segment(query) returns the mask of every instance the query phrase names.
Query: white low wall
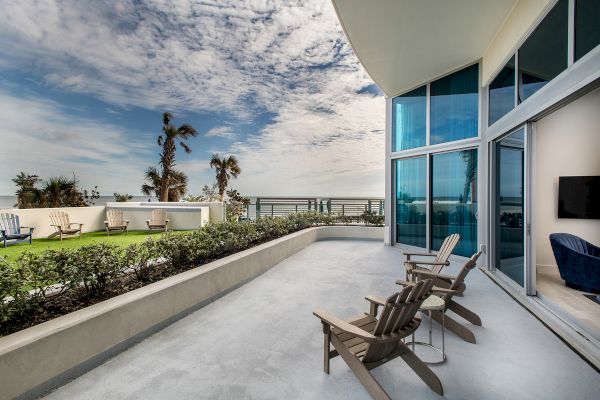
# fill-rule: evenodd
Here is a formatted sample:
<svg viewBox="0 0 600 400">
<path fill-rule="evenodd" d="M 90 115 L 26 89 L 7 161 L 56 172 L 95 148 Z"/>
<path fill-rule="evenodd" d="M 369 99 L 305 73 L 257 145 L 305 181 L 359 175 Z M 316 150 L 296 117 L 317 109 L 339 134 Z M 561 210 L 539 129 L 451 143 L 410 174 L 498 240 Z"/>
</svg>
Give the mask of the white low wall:
<svg viewBox="0 0 600 400">
<path fill-rule="evenodd" d="M 167 219 L 169 219 L 168 228 L 175 230 L 191 230 L 200 228 L 208 224 L 209 220 L 210 208 L 207 206 L 180 206 L 180 203 L 172 203 L 167 205 L 154 203 L 152 207 L 143 205 L 149 203 L 107 203 L 106 209 L 118 209 L 123 211 L 124 219 L 129 220 L 129 230 L 143 230 L 147 229 L 147 225 L 146 221 L 151 218 L 152 211 L 156 209 L 161 209 L 166 211 L 167 215 Z"/>
<path fill-rule="evenodd" d="M 123 208 L 125 212 L 125 218 L 130 220 L 130 230 L 147 230 L 146 220 L 150 218 L 151 210 L 157 208 L 166 208 L 170 220 L 169 229 L 196 229 L 210 222 L 215 223 L 225 220 L 224 204 L 220 202 L 189 202 L 185 203 L 161 202 L 127 202 L 121 203 L 113 202 L 103 206 L 81 207 L 47 208 L 23 209 L 3 209 L 1 213 L 13 213 L 19 216 L 21 225 L 34 228 L 33 239 L 45 238 L 56 231 L 51 226 L 50 213 L 57 211 L 62 211 L 69 214 L 71 222 L 83 223 L 83 232 L 91 232 L 105 230 L 106 208 Z"/>
<path fill-rule="evenodd" d="M 383 228 L 351 226 L 328 226 L 307 229 L 235 254 L 58 318 L 7 336 L 0 339 L 0 399 L 23 398 L 34 398 L 101 363 L 113 355 L 189 313 L 266 271 L 281 261 L 314 241 L 332 238 L 376 239 L 383 241 Z"/>
<path fill-rule="evenodd" d="M 57 211 L 62 211 L 68 213 L 70 217 L 70 221 L 76 223 L 83 223 L 83 232 L 90 232 L 104 230 L 105 210 L 105 206 L 94 206 L 90 207 L 76 207 L 54 208 L 20 209 L 4 210 L 1 212 L 13 213 L 19 216 L 21 226 L 34 227 L 33 238 L 45 238 L 56 231 L 51 226 L 50 213 Z"/>
</svg>

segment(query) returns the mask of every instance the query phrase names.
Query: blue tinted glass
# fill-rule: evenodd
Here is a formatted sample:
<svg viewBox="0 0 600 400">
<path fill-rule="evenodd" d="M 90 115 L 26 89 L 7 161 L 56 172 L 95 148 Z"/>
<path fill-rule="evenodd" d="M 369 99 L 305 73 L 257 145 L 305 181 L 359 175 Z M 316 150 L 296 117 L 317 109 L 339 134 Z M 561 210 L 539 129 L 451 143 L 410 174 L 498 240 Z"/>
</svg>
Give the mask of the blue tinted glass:
<svg viewBox="0 0 600 400">
<path fill-rule="evenodd" d="M 515 107 L 515 80 L 514 55 L 503 69 L 502 69 L 498 75 L 491 83 L 489 87 L 489 125 L 491 125 Z"/>
<path fill-rule="evenodd" d="M 455 233 L 460 234 L 460 240 L 453 253 L 464 256 L 472 256 L 477 250 L 477 149 L 438 154 L 432 155 L 432 224 L 431 228 L 432 248 L 436 251 L 448 235 Z"/>
<path fill-rule="evenodd" d="M 417 157 L 408 159 L 396 160 L 396 241 L 399 243 L 421 247 L 426 247 L 426 187 L 427 183 L 426 172 L 426 157 Z"/>
<path fill-rule="evenodd" d="M 518 64 L 520 80 L 519 100 L 523 101 L 539 90 L 547 83 L 567 68 L 568 36 L 567 28 L 568 24 L 568 0 L 560 0 L 523 44 L 518 52 Z"/>
<path fill-rule="evenodd" d="M 478 93 L 479 81 L 478 74 L 479 66 L 476 64 L 431 83 L 430 90 L 431 114 L 430 143 L 435 144 L 453 141 L 478 136 Z"/>
<path fill-rule="evenodd" d="M 596 0 L 576 0 L 575 21 L 575 60 L 579 59 L 600 44 L 600 1 Z"/>
<path fill-rule="evenodd" d="M 520 285 L 524 285 L 524 166 L 524 130 L 521 129 L 499 141 L 496 147 L 497 168 L 496 227 L 496 267 Z"/>
<path fill-rule="evenodd" d="M 415 148 L 425 146 L 426 142 L 426 87 L 424 86 L 393 99 L 393 151 L 397 151 Z"/>
</svg>

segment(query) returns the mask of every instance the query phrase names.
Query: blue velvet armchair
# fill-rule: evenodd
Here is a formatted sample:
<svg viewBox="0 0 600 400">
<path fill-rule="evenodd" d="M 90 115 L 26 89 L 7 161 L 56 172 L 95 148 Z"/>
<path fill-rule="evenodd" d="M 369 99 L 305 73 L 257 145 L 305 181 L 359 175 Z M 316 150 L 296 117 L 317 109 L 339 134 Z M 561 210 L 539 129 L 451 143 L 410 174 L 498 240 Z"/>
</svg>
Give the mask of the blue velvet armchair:
<svg viewBox="0 0 600 400">
<path fill-rule="evenodd" d="M 566 286 L 579 290 L 595 293 L 600 293 L 600 248 L 579 237 L 565 233 L 554 233 L 550 235 L 550 240 L 553 251 L 560 273 L 561 278 L 565 281 Z"/>
</svg>

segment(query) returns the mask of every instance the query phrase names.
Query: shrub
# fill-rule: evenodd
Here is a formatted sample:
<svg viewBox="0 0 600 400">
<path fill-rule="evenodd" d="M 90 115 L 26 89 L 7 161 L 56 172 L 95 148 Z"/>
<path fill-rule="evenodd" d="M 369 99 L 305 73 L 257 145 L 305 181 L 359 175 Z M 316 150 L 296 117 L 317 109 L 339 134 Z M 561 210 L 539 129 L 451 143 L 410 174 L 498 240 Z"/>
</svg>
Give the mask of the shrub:
<svg viewBox="0 0 600 400">
<path fill-rule="evenodd" d="M 152 266 L 157 262 L 155 261 L 159 256 L 158 247 L 155 240 L 148 238 L 147 240 L 141 243 L 134 243 L 127 246 L 123 251 L 123 265 L 127 268 L 131 268 L 137 280 L 141 282 L 146 282 L 150 280 Z"/>
<path fill-rule="evenodd" d="M 365 211 L 361 216 L 361 217 L 365 222 L 366 224 L 371 225 L 382 226 L 384 223 L 384 217 L 383 215 L 379 215 L 376 213 L 372 211 Z"/>
<path fill-rule="evenodd" d="M 105 243 L 94 244 L 83 246 L 73 251 L 71 260 L 66 267 L 66 274 L 72 284 L 81 284 L 88 296 L 99 296 L 104 294 L 108 286 L 112 281 L 125 267 L 122 263 L 123 257 L 121 256 L 122 250 L 120 247 Z"/>
<path fill-rule="evenodd" d="M 16 267 L 19 272 L 21 280 L 28 283 L 28 285 L 32 290 L 29 301 L 41 307 L 48 301 L 59 296 L 68 290 L 72 284 L 67 271 L 68 266 L 72 263 L 72 250 L 63 249 L 57 250 L 50 249 L 41 253 L 34 253 L 27 251 L 21 254 L 16 261 Z"/>
<path fill-rule="evenodd" d="M 5 322 L 17 317 L 28 311 L 31 306 L 28 302 L 29 296 L 18 271 L 4 259 L 6 258 L 0 257 L 0 321 Z"/>
</svg>

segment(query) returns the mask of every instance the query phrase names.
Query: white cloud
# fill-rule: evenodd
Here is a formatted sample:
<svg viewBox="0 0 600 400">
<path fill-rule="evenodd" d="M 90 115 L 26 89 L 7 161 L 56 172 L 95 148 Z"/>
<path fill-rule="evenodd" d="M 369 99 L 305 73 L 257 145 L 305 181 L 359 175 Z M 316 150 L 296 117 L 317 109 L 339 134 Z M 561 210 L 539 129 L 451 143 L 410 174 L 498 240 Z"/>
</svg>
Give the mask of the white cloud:
<svg viewBox="0 0 600 400">
<path fill-rule="evenodd" d="M 236 135 L 232 128 L 228 126 L 221 126 L 219 127 L 215 127 L 210 129 L 206 132 L 204 136 L 209 137 L 220 137 L 228 139 L 232 139 L 236 137 Z"/>
<path fill-rule="evenodd" d="M 239 139 L 224 124 L 205 134 L 230 138 L 233 144 L 226 150 L 240 157 L 243 173 L 235 185 L 248 194 L 299 194 L 383 195 L 383 151 L 384 99 L 357 92 L 372 83 L 352 53 L 328 1 L 299 1 L 225 0 L 212 3 L 187 1 L 89 2 L 55 0 L 40 2 L 7 2 L 0 10 L 0 67 L 31 68 L 42 75 L 45 82 L 68 91 L 90 94 L 116 106 L 227 113 L 250 122 L 257 113 L 273 112 L 273 120 L 249 138 Z M 108 159 L 119 155 L 119 149 L 114 153 L 101 151 L 99 155 Z M 64 120 L 65 127 L 82 122 Z M 148 158 L 143 168 L 154 161 Z M 45 120 L 35 120 L 44 127 Z M 53 154 L 60 154 L 58 144 Z M 20 116 L 33 119 L 21 111 Z M 50 165 L 52 156 L 45 156 Z"/>
</svg>

